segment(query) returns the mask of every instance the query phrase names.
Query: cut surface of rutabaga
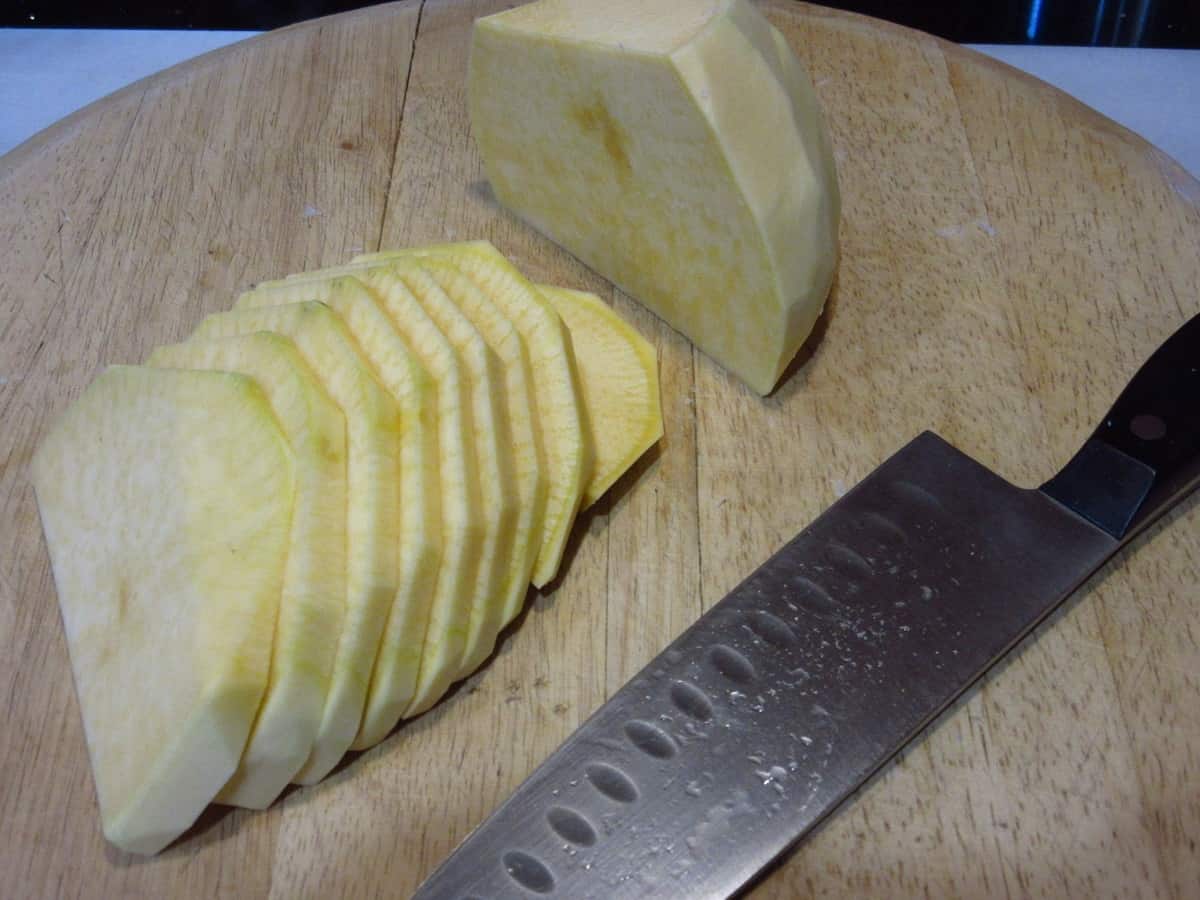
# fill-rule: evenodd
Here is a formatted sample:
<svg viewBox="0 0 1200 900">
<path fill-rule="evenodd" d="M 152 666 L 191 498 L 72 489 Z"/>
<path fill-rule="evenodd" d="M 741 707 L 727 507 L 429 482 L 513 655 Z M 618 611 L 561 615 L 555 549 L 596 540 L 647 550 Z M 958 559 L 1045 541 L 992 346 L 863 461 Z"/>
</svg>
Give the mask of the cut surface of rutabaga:
<svg viewBox="0 0 1200 900">
<path fill-rule="evenodd" d="M 464 439 L 454 423 L 461 419 L 453 390 L 443 398 L 442 382 L 458 383 L 458 366 L 453 351 L 431 324 L 425 332 L 399 327 L 387 312 L 378 293 L 354 277 L 270 281 L 239 297 L 240 308 L 319 299 L 339 314 L 381 382 L 397 399 L 405 424 L 405 440 L 400 450 L 402 465 L 402 572 L 415 547 L 436 548 L 436 554 L 424 553 L 420 571 L 426 603 L 394 608 L 381 641 L 360 728 L 352 749 L 366 749 L 383 739 L 395 726 L 416 697 L 425 649 L 434 657 L 444 644 L 437 636 L 428 645 L 425 639 L 431 627 L 436 635 L 441 635 L 447 596 L 453 600 L 454 577 L 443 574 L 443 563 L 450 566 L 479 540 L 472 516 L 478 515 L 459 470 L 465 454 L 448 449 L 443 455 L 439 445 L 460 445 Z M 445 427 L 451 431 L 445 440 L 438 433 Z M 425 563 L 433 562 L 432 571 L 426 571 Z M 461 641 L 454 654 L 461 657 Z"/>
<path fill-rule="evenodd" d="M 474 671 L 491 653 L 500 629 L 504 606 L 503 584 L 512 556 L 514 530 L 518 513 L 511 436 L 500 361 L 474 326 L 454 304 L 435 280 L 415 264 L 399 262 L 393 268 L 460 356 L 469 392 L 469 419 L 474 439 L 476 471 L 479 477 L 480 501 L 484 518 L 484 538 L 464 654 L 456 678 L 462 678 Z"/>
<path fill-rule="evenodd" d="M 468 317 L 455 304 L 435 279 L 414 259 L 393 259 L 386 264 L 387 273 L 397 276 L 457 353 L 467 391 L 464 412 L 473 446 L 475 470 L 477 474 L 483 532 L 466 642 L 456 679 L 473 672 L 491 652 L 502 624 L 506 596 L 505 587 L 513 554 L 514 529 L 518 516 L 518 497 L 507 400 L 501 361 Z M 356 265 L 299 274 L 288 279 L 284 284 L 347 275 L 370 278 L 371 269 Z"/>
<path fill-rule="evenodd" d="M 430 280 L 477 331 L 495 355 L 504 389 L 497 396 L 503 417 L 508 423 L 516 500 L 516 517 L 508 559 L 503 561 L 499 593 L 503 600 L 499 627 L 507 625 L 521 610 L 541 547 L 549 480 L 542 431 L 535 423 L 535 384 L 528 346 L 511 319 L 467 273 L 448 256 L 408 254 L 389 259 L 381 257 L 378 263 L 357 263 L 331 271 L 355 272 L 367 277 L 371 271 L 385 271 L 401 277 L 405 269 L 428 285 Z M 298 285 L 310 283 L 303 273 L 280 283 L 282 289 L 296 290 Z M 463 664 L 467 670 L 483 658 L 478 651 Z"/>
<path fill-rule="evenodd" d="M 570 332 L 578 366 L 588 422 L 596 452 L 595 468 L 584 493 L 584 507 L 589 506 L 603 495 L 663 433 L 657 358 L 654 348 L 626 321 L 594 294 L 546 285 L 536 287 L 562 317 Z"/>
<path fill-rule="evenodd" d="M 542 0 L 475 22 L 468 80 L 470 122 L 492 187 L 499 201 L 662 317 L 758 393 L 768 394 L 811 330 L 830 290 L 836 263 L 840 202 L 830 140 L 810 81 L 784 37 L 746 0 Z"/>
<path fill-rule="evenodd" d="M 148 365 L 163 368 L 237 372 L 253 379 L 263 390 L 295 456 L 296 504 L 272 651 L 268 686 L 237 771 L 216 798 L 219 803 L 261 809 L 273 802 L 308 758 L 321 720 L 343 619 L 346 595 L 346 478 L 345 417 L 301 357 L 292 341 L 274 333 L 256 333 L 159 347 L 149 356 Z"/>
<path fill-rule="evenodd" d="M 543 587 L 555 577 L 594 462 L 594 452 L 585 423 L 579 376 L 567 330 L 553 308 L 506 257 L 485 240 L 381 252 L 356 257 L 355 264 L 377 264 L 405 257 L 445 259 L 473 280 L 514 326 L 527 348 L 533 380 L 534 428 L 544 454 L 547 491 L 542 524 L 542 539 L 531 579 L 535 587 Z"/>
<path fill-rule="evenodd" d="M 517 503 L 510 559 L 506 562 L 500 591 L 503 602 L 500 626 L 506 626 L 523 608 L 537 554 L 540 549 L 547 488 L 543 451 L 534 428 L 533 376 L 527 348 L 513 324 L 473 281 L 448 260 L 429 258 L 420 261 L 420 265 L 478 331 L 499 360 L 504 386 L 502 395 L 507 412 Z"/>
<path fill-rule="evenodd" d="M 33 458 L 33 479 L 52 564 L 106 837 L 124 851 L 156 853 L 187 829 L 236 769 L 267 684 L 276 614 L 282 590 L 295 492 L 294 458 L 262 389 L 248 377 L 236 374 L 116 366 L 107 369 L 59 419 Z"/>
<path fill-rule="evenodd" d="M 419 677 L 404 708 L 390 702 L 403 698 L 379 696 L 375 715 L 364 721 L 357 743 L 364 744 L 381 739 L 400 717 L 412 717 L 430 708 L 445 692 L 458 672 L 467 638 L 473 594 L 483 541 L 483 517 L 472 435 L 468 425 L 469 392 L 457 353 L 399 277 L 380 269 L 355 273 L 367 286 L 383 312 L 429 374 L 434 391 L 437 425 L 435 457 L 440 491 L 441 561 L 420 654 Z M 239 297 L 238 309 L 270 306 L 295 302 L 303 298 L 331 299 L 338 276 L 311 275 L 264 283 Z M 384 647 L 398 636 L 384 637 Z"/>
<path fill-rule="evenodd" d="M 306 302 L 259 308 L 241 308 L 208 316 L 198 327 L 192 340 L 268 331 L 291 337 L 303 358 L 347 418 L 347 508 L 346 601 L 344 618 L 321 722 L 309 757 L 293 780 L 308 785 L 319 781 L 337 764 L 358 733 L 375 659 L 388 615 L 397 599 L 398 579 L 400 500 L 400 454 L 403 426 L 397 404 L 373 375 L 340 317 L 322 302 Z"/>
</svg>

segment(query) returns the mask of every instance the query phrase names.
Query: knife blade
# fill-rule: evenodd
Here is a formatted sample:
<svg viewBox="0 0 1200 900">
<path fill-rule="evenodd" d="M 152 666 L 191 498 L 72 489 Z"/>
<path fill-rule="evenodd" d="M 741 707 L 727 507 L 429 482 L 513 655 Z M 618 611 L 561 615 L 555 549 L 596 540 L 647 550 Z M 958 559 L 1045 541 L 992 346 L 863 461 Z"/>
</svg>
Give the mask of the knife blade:
<svg viewBox="0 0 1200 900">
<path fill-rule="evenodd" d="M 1182 326 L 1142 367 L 1095 432 L 1059 474 L 1036 490 L 1014 486 L 927 431 L 889 458 L 691 626 L 582 724 L 419 888 L 420 900 L 550 896 L 570 898 L 731 897 L 838 806 L 1128 541 L 1191 491 L 1200 479 L 1200 321 L 1199 315 Z"/>
</svg>

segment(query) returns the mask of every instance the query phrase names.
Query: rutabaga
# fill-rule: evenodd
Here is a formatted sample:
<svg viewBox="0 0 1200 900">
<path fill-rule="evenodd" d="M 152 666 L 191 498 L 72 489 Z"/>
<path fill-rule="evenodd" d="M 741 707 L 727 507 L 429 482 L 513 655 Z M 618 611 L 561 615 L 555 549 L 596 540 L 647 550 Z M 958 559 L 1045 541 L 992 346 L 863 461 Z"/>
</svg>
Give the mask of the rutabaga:
<svg viewBox="0 0 1200 900">
<path fill-rule="evenodd" d="M 295 493 L 293 455 L 260 386 L 244 375 L 117 366 L 106 370 L 62 416 L 36 452 L 32 472 L 54 574 L 106 838 L 125 851 L 146 854 L 158 852 L 188 828 L 235 771 L 267 684 L 275 622 L 283 582 Z"/>
<path fill-rule="evenodd" d="M 219 803 L 261 809 L 273 802 L 308 758 L 321 721 L 344 615 L 346 595 L 346 483 L 345 418 L 289 339 L 274 333 L 258 333 L 158 347 L 146 364 L 160 368 L 237 372 L 253 379 L 263 390 L 295 456 L 296 504 L 291 523 L 291 538 L 272 650 L 269 682 L 238 769 L 216 798 Z"/>
<path fill-rule="evenodd" d="M 469 68 L 469 109 L 473 133 L 498 200 L 661 316 L 758 393 L 768 394 L 813 327 L 825 303 L 836 263 L 839 198 L 830 142 L 810 82 L 786 41 L 747 0 L 542 0 L 476 22 Z"/>
</svg>

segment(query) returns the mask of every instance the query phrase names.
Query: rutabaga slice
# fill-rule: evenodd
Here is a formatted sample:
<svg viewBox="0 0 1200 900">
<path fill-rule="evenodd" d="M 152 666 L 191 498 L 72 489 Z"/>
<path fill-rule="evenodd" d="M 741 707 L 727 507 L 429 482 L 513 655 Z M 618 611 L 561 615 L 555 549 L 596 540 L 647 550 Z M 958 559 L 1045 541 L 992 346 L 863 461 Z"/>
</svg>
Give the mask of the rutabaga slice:
<svg viewBox="0 0 1200 900">
<path fill-rule="evenodd" d="M 587 418 L 596 452 L 595 469 L 584 493 L 584 506 L 592 505 L 650 447 L 662 437 L 663 431 L 656 352 L 651 345 L 607 304 L 594 294 L 546 285 L 537 285 L 538 289 L 558 312 L 569 330 L 578 365 Z"/>
<path fill-rule="evenodd" d="M 468 420 L 472 434 L 484 529 L 467 638 L 456 679 L 472 673 L 491 653 L 500 629 L 504 607 L 504 581 L 513 553 L 513 538 L 518 511 L 511 434 L 499 360 L 467 318 L 463 316 L 433 279 L 416 266 L 400 265 L 393 268 L 458 354 L 469 393 Z"/>
<path fill-rule="evenodd" d="M 814 325 L 829 292 L 835 266 L 840 202 L 830 142 L 811 84 L 787 42 L 747 0 L 542 0 L 475 22 L 468 78 L 470 120 L 489 181 L 499 201 L 641 301 L 759 393 L 768 394 Z"/>
<path fill-rule="evenodd" d="M 347 588 L 345 614 L 322 718 L 310 756 L 293 780 L 308 785 L 321 780 L 337 763 L 356 737 L 381 635 L 398 590 L 401 418 L 395 401 L 375 379 L 339 316 L 322 303 L 308 302 L 273 307 L 240 309 L 208 316 L 193 337 L 203 339 L 269 330 L 289 337 L 347 418 Z"/>
<path fill-rule="evenodd" d="M 295 456 L 296 500 L 266 692 L 236 772 L 216 797 L 217 803 L 263 809 L 279 795 L 309 756 L 322 717 L 343 618 L 346 594 L 346 478 L 345 417 L 301 357 L 292 341 L 275 333 L 259 333 L 158 347 L 146 362 L 152 367 L 236 372 L 252 378 L 263 390 Z"/>
<path fill-rule="evenodd" d="M 238 307 L 266 306 L 320 299 L 340 316 L 381 383 L 398 401 L 405 430 L 401 450 L 401 584 L 412 584 L 411 591 L 399 591 L 398 601 L 408 595 L 412 602 L 397 602 L 388 618 L 376 658 L 362 718 L 352 749 L 366 749 L 383 739 L 394 728 L 416 694 L 429 619 L 440 614 L 439 572 L 445 546 L 451 560 L 478 541 L 480 529 L 472 524 L 467 488 L 460 478 L 442 478 L 443 465 L 439 461 L 439 427 L 444 417 L 452 424 L 455 414 L 438 415 L 438 372 L 458 366 L 448 345 L 442 346 L 442 356 L 432 350 L 417 354 L 389 316 L 376 296 L 355 278 L 339 278 L 316 281 L 267 282 L 239 298 Z M 453 460 L 444 465 L 448 473 L 454 469 Z M 427 370 L 424 360 L 429 359 L 436 368 Z M 453 587 L 453 579 L 445 579 L 445 585 Z M 462 641 L 454 653 L 460 658 Z"/>
<path fill-rule="evenodd" d="M 419 678 L 410 703 L 401 715 L 409 718 L 427 710 L 442 696 L 458 673 L 468 632 L 473 593 L 483 538 L 483 522 L 472 435 L 468 425 L 469 394 L 456 352 L 402 281 L 393 274 L 366 271 L 359 273 L 387 315 L 432 378 L 438 423 L 438 479 L 441 490 L 442 555 L 434 598 L 422 647 Z M 238 299 L 238 308 L 257 307 L 293 302 L 304 293 L 328 297 L 334 278 L 312 277 L 265 283 Z M 390 727 L 369 737 L 381 739 Z"/>
<path fill-rule="evenodd" d="M 517 329 L 529 353 L 533 379 L 535 436 L 543 447 L 548 484 L 540 547 L 531 580 L 535 586 L 542 587 L 556 576 L 569 533 L 593 468 L 594 453 L 585 424 L 577 369 L 567 331 L 553 308 L 494 246 L 484 241 L 422 247 L 360 256 L 354 262 L 379 262 L 406 257 L 447 259 L 472 279 Z"/>
<path fill-rule="evenodd" d="M 523 607 L 537 554 L 540 549 L 547 490 L 543 451 L 537 438 L 533 422 L 533 377 L 527 348 L 512 323 L 474 282 L 450 261 L 431 257 L 420 261 L 421 266 L 477 329 L 500 362 L 504 387 L 502 394 L 507 408 L 517 499 L 517 512 L 510 556 L 501 588 L 504 606 L 499 626 L 503 627 L 514 619 Z"/>
<path fill-rule="evenodd" d="M 267 683 L 275 621 L 284 574 L 295 491 L 293 457 L 263 391 L 248 377 L 229 373 L 168 371 L 138 367 L 111 367 L 59 419 L 34 456 L 33 478 L 52 563 L 106 838 L 133 853 L 155 854 L 188 828 L 235 770 Z"/>
<path fill-rule="evenodd" d="M 400 257 L 420 266 L 477 330 L 499 361 L 504 389 L 499 395 L 509 423 L 517 505 L 517 514 L 510 553 L 504 567 L 500 590 L 504 602 L 500 628 L 513 620 L 522 608 L 538 552 L 541 547 L 548 481 L 540 434 L 534 423 L 533 375 L 527 347 L 512 322 L 491 300 L 478 285 L 448 258 L 435 256 L 419 257 Z M 338 271 L 370 272 L 370 263 L 350 265 Z M 296 275 L 282 283 L 293 286 L 305 281 L 303 275 Z"/>
<path fill-rule="evenodd" d="M 455 678 L 466 677 L 491 654 L 504 611 L 504 581 L 513 554 L 513 531 L 517 518 L 518 508 L 507 401 L 505 397 L 500 361 L 474 326 L 416 260 L 394 260 L 386 268 L 398 276 L 458 354 L 469 401 L 464 409 L 473 446 L 484 530 L 473 594 L 469 628 L 460 666 Z M 297 275 L 289 281 L 335 277 L 348 273 L 371 281 L 370 267 L 350 266 Z"/>
</svg>

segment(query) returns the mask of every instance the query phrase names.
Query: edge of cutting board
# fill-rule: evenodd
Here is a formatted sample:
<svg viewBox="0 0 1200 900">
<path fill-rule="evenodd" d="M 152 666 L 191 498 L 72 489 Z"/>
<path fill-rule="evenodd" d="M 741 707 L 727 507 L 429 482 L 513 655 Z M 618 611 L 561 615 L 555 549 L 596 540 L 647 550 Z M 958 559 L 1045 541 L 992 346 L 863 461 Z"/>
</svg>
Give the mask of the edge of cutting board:
<svg viewBox="0 0 1200 900">
<path fill-rule="evenodd" d="M 9 724 L 0 740 L 0 811 L 11 832 L 0 857 L 21 895 L 324 897 L 410 889 L 598 704 L 772 551 L 922 427 L 930 428 L 1009 479 L 1033 485 L 1068 458 L 1146 354 L 1200 306 L 1200 183 L 1144 140 L 1047 84 L 987 57 L 909 29 L 834 10 L 773 1 L 766 10 L 808 62 L 841 152 L 844 252 L 828 315 L 789 378 L 766 400 L 750 395 L 667 326 L 490 200 L 469 136 L 460 90 L 471 18 L 505 0 L 428 0 L 345 13 L 247 39 L 148 77 L 54 124 L 0 160 L 0 434 L 0 693 Z M 658 349 L 666 436 L 576 529 L 564 575 L 549 593 L 537 593 L 492 660 L 450 698 L 318 786 L 295 791 L 263 813 L 216 812 L 160 857 L 135 861 L 102 842 L 94 790 L 27 464 L 50 419 L 105 362 L 140 360 L 154 343 L 174 341 L 254 280 L 343 260 L 360 249 L 487 236 L 534 278 L 599 292 Z M 1199 497 L 1141 539 L 910 750 L 757 888 L 757 897 L 859 894 L 896 897 L 993 895 L 1009 884 L 1032 896 L 1159 895 L 1184 899 L 1200 878 L 1194 791 L 1200 717 L 1187 704 L 1200 660 L 1192 589 L 1200 561 Z"/>
<path fill-rule="evenodd" d="M 35 133 L 0 157 L 0 177 L 6 176 L 5 168 L 11 166 L 15 169 L 24 157 L 34 155 L 53 145 L 70 138 L 108 107 L 153 87 L 187 79 L 195 73 L 223 63 L 228 58 L 297 31 L 319 28 L 336 20 L 391 16 L 394 10 L 421 6 L 426 0 L 398 0 L 306 20 L 256 34 L 247 31 L 247 38 L 210 50 L 138 79 L 85 105 Z"/>
<path fill-rule="evenodd" d="M 84 106 L 36 133 L 0 157 L 0 178 L 5 175 L 4 169 L 10 166 L 15 170 L 24 156 L 35 155 L 51 145 L 69 138 L 108 106 L 156 84 L 165 84 L 190 77 L 193 73 L 222 63 L 226 58 L 294 31 L 319 27 L 335 19 L 389 15 L 392 9 L 424 5 L 425 0 L 399 0 L 312 19 L 264 32 L 204 53 L 137 80 Z M 892 31 L 900 35 L 935 41 L 944 53 L 957 56 L 976 65 L 991 68 L 1004 78 L 1020 81 L 1054 95 L 1081 115 L 1144 151 L 1193 204 L 1200 205 L 1200 182 L 1168 154 L 1135 132 L 1053 85 L 1027 72 L 980 52 L 917 29 L 862 14 L 802 2 L 789 4 L 784 0 L 772 0 L 756 5 L 804 7 L 807 14 L 859 24 L 872 30 Z"/>
</svg>

